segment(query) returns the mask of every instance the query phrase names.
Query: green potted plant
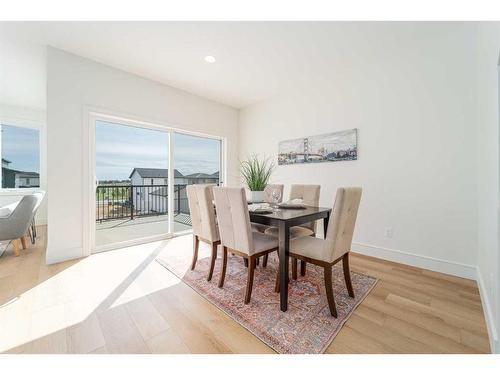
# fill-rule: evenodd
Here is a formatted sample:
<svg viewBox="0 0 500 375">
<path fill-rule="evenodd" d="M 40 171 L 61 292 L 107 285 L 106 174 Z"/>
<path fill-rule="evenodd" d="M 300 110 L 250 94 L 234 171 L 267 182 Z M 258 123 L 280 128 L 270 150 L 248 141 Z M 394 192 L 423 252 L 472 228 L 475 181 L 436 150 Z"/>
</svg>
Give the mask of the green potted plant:
<svg viewBox="0 0 500 375">
<path fill-rule="evenodd" d="M 240 162 L 240 172 L 242 175 L 245 183 L 251 194 L 250 199 L 253 202 L 262 202 L 264 199 L 264 190 L 274 169 L 274 163 L 269 158 L 259 159 L 256 155 L 252 155 L 245 160 Z"/>
</svg>

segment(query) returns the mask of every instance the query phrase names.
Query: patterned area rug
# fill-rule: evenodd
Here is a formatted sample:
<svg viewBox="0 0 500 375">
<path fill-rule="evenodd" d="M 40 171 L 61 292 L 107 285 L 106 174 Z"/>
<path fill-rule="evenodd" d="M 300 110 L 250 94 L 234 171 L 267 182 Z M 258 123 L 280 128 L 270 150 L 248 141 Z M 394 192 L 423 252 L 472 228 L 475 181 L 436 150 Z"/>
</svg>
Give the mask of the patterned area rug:
<svg viewBox="0 0 500 375">
<path fill-rule="evenodd" d="M 170 248 L 160 253 L 156 260 L 202 296 L 215 305 L 273 349 L 279 353 L 323 353 L 355 309 L 368 294 L 378 280 L 372 277 L 352 272 L 350 273 L 356 298 L 349 297 L 345 285 L 341 263 L 334 266 L 333 275 L 334 292 L 339 318 L 334 318 L 330 314 L 324 289 L 323 269 L 311 264 L 307 265 L 306 277 L 299 276 L 298 280 L 291 280 L 289 288 L 289 307 L 287 312 L 281 312 L 279 306 L 279 294 L 274 292 L 275 279 L 278 266 L 278 259 L 275 253 L 270 256 L 267 268 L 257 267 L 255 276 L 251 301 L 248 305 L 243 304 L 247 275 L 247 271 L 241 257 L 229 255 L 225 283 L 223 289 L 217 288 L 221 264 L 221 251 L 220 247 L 212 281 L 208 282 L 206 277 L 209 266 L 209 252 L 206 244 L 200 244 L 200 252 L 195 271 L 190 271 L 191 252 L 187 252 L 185 247 Z"/>
</svg>

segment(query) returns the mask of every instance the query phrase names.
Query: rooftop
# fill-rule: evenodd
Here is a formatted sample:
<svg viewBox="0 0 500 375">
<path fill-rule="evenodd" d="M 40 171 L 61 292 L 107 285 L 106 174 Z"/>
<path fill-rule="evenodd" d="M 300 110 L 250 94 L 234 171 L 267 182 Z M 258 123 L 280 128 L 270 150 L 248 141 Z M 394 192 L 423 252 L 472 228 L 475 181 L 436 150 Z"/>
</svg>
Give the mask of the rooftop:
<svg viewBox="0 0 500 375">
<path fill-rule="evenodd" d="M 131 173 L 129 177 L 130 179 L 134 173 L 134 171 L 138 173 L 140 177 L 145 178 L 168 178 L 168 169 L 150 168 L 134 168 Z M 177 169 L 174 169 L 174 177 L 177 178 L 184 177 Z"/>
<path fill-rule="evenodd" d="M 195 173 L 187 175 L 183 176 L 187 178 L 204 179 L 208 179 L 219 178 L 219 173 L 218 171 L 211 174 L 203 173 Z"/>
</svg>

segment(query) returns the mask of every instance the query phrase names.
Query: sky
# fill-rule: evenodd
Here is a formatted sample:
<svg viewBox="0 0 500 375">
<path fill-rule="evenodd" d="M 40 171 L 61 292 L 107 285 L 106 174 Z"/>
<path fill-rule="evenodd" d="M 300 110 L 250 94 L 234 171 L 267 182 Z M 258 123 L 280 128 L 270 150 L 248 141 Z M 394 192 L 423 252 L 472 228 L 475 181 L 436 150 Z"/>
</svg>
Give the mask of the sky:
<svg viewBox="0 0 500 375">
<path fill-rule="evenodd" d="M 129 126 L 107 122 L 97 121 L 96 126 L 96 172 L 98 180 L 125 180 L 129 178 L 130 174 L 135 167 L 150 168 L 168 168 L 168 134 L 160 131 Z M 198 137 L 182 134 L 174 133 L 174 168 L 179 170 L 184 175 L 194 173 L 213 173 L 219 170 L 220 141 L 212 139 Z"/>
<path fill-rule="evenodd" d="M 30 172 L 39 172 L 40 165 L 39 138 L 39 131 L 35 129 L 23 128 L 15 126 L 3 125 L 2 123 L 1 128 L 1 144 L 0 153 L 1 157 L 12 162 L 9 166 L 12 169 Z"/>
</svg>

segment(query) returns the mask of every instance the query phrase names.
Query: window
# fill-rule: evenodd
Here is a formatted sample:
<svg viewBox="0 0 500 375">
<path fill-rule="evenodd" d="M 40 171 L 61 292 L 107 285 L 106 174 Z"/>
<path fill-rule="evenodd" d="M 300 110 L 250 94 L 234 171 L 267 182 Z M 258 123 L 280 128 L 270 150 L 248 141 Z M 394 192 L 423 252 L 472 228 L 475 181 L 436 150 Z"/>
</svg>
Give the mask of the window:
<svg viewBox="0 0 500 375">
<path fill-rule="evenodd" d="M 39 130 L 37 129 L 16 126 L 4 124 L 0 124 L 0 152 L 2 167 L 1 180 L 1 188 L 32 188 L 39 187 L 40 181 L 40 153 Z"/>
</svg>

